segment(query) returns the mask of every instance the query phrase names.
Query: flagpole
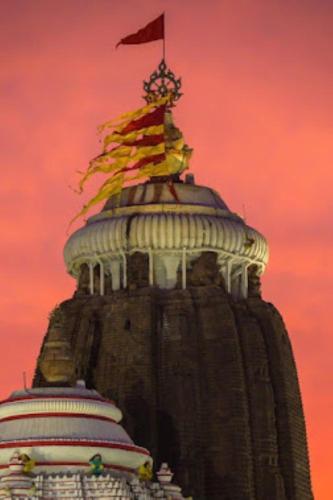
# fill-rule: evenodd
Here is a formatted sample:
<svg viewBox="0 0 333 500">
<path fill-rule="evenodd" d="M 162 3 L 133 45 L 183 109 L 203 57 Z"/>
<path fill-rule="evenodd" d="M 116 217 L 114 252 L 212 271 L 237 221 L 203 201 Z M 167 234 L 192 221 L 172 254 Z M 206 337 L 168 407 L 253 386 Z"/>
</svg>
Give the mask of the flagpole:
<svg viewBox="0 0 333 500">
<path fill-rule="evenodd" d="M 163 12 L 163 59 L 165 62 L 166 53 L 165 55 L 166 50 L 166 46 L 165 41 L 166 37 L 165 36 L 165 12 Z"/>
</svg>

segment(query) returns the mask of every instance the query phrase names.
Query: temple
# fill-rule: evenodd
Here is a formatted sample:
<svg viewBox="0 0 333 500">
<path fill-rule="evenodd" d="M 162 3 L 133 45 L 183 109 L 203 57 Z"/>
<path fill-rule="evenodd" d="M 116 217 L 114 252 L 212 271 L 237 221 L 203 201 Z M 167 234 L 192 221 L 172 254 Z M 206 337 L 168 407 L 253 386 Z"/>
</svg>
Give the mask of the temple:
<svg viewBox="0 0 333 500">
<path fill-rule="evenodd" d="M 155 111 L 152 104 L 135 114 L 136 118 L 108 137 L 115 138 L 129 133 L 156 118 L 158 109 L 165 107 L 163 123 L 152 124 L 163 129 L 164 146 L 158 145 L 158 155 L 143 159 L 142 144 L 153 143 L 149 131 L 126 140 L 139 147 L 134 154 L 139 163 L 118 170 L 94 200 L 100 200 L 109 193 L 103 208 L 70 236 L 64 248 L 65 267 L 76 283 L 74 296 L 63 302 L 52 312 L 37 364 L 33 389 L 15 393 L 0 405 L 1 491 L 4 499 L 9 487 L 32 488 L 37 499 L 65 496 L 72 498 L 191 498 L 201 500 L 312 500 L 304 416 L 296 368 L 289 338 L 282 317 L 273 305 L 262 298 L 260 280 L 268 261 L 268 245 L 263 235 L 232 210 L 213 188 L 196 184 L 193 174 L 182 174 L 189 167 L 190 149 L 184 142 L 182 132 L 173 124 L 172 107 L 179 96 L 180 83 L 162 62 L 152 81 L 155 85 L 159 75 L 163 83 L 155 91 L 160 99 L 170 90 L 165 82 L 175 85 L 171 105 L 160 104 Z M 92 165 L 85 178 L 97 171 L 111 171 L 112 165 L 99 162 L 121 150 L 106 150 Z M 139 182 L 119 188 L 126 171 L 138 171 Z M 24 473 L 24 457 L 35 463 L 30 474 Z M 149 83 L 145 82 L 145 89 L 152 91 Z"/>
<path fill-rule="evenodd" d="M 0 404 L 0 433 L 1 437 L 0 472 L 0 498 L 6 499 L 41 498 L 91 498 L 138 499 L 167 498 L 182 499 L 181 489 L 172 483 L 172 473 L 165 462 L 157 473 L 158 481 L 152 482 L 151 466 L 152 460 L 149 452 L 144 448 L 136 446 L 119 423 L 123 415 L 114 403 L 102 397 L 94 390 L 88 390 L 83 381 L 78 381 L 73 388 L 57 387 L 16 391 L 5 401 Z"/>
</svg>

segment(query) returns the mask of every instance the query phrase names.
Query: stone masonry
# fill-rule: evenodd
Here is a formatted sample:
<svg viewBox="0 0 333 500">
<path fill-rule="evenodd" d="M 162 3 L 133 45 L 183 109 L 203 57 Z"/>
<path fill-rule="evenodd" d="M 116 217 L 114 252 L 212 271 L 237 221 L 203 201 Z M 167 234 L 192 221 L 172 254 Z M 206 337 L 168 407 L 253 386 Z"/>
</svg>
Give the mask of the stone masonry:
<svg viewBox="0 0 333 500">
<path fill-rule="evenodd" d="M 185 494 L 197 500 L 312 500 L 304 418 L 296 369 L 288 334 L 280 315 L 273 305 L 261 300 L 258 277 L 250 278 L 248 299 L 235 300 L 226 291 L 212 255 L 208 251 L 188 271 L 188 289 L 163 290 L 148 285 L 145 256 L 135 255 L 129 265 L 128 289 L 112 291 L 106 282 L 106 295 L 89 295 L 86 271 L 83 266 L 78 288 L 73 298 L 62 303 L 53 314 L 42 346 L 39 363 L 47 356 L 48 345 L 52 340 L 55 318 L 57 318 L 57 335 L 61 334 L 71 353 L 73 385 L 77 379 L 84 379 L 89 387 L 96 388 L 102 395 L 114 400 L 124 413 L 124 427 L 136 443 L 151 450 L 157 468 L 163 462 L 168 462 L 175 474 L 175 482 L 181 485 Z M 38 363 L 34 381 L 35 386 L 51 385 L 43 377 Z M 95 281 L 100 278 L 96 270 Z"/>
</svg>

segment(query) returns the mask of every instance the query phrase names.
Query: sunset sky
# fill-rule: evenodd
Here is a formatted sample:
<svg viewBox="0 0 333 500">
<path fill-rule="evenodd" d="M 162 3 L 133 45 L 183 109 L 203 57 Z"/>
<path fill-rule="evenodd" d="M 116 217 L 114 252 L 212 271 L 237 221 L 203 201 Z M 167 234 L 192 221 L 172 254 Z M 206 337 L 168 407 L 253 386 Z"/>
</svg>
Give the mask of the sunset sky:
<svg viewBox="0 0 333 500">
<path fill-rule="evenodd" d="M 155 68 L 161 59 L 162 43 L 114 48 L 119 39 L 143 26 L 166 10 L 167 62 L 175 73 L 182 77 L 184 94 L 175 111 L 175 119 L 194 151 L 191 167 L 197 182 L 214 187 L 233 211 L 246 215 L 247 222 L 266 236 L 270 246 L 270 261 L 263 280 L 263 297 L 278 307 L 286 322 L 296 356 L 307 425 L 315 500 L 332 500 L 333 384 L 332 366 L 333 352 L 333 267 L 331 263 L 333 236 L 333 105 L 333 0 L 0 0 L 0 126 L 1 284 L 0 323 L 2 358 L 0 365 L 0 391 L 3 398 L 23 384 L 23 371 L 31 379 L 50 310 L 73 293 L 75 281 L 66 274 L 62 256 L 68 222 L 93 192 L 92 188 L 81 198 L 68 187 L 77 183 L 77 174 L 100 149 L 95 127 L 107 120 L 142 105 L 142 82 Z"/>
</svg>

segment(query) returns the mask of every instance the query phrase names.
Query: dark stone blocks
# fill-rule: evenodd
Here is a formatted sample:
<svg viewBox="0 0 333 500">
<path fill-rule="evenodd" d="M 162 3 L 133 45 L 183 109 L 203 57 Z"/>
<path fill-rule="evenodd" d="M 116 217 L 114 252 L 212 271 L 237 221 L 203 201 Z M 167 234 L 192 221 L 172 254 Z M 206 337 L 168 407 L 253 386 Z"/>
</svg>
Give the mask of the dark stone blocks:
<svg viewBox="0 0 333 500">
<path fill-rule="evenodd" d="M 191 276 L 192 285 L 186 290 L 161 290 L 147 286 L 147 262 L 134 255 L 130 267 L 129 290 L 121 290 L 105 297 L 78 295 L 60 305 L 63 319 L 62 332 L 70 344 L 75 368 L 75 378 L 82 378 L 104 395 L 115 400 L 124 413 L 124 426 L 136 443 L 151 449 L 157 468 L 162 461 L 168 461 L 185 494 L 201 500 L 312 500 L 304 420 L 296 369 L 287 333 L 279 314 L 254 291 L 249 299 L 235 302 L 217 281 L 214 285 L 215 262 L 210 256 L 198 263 Z M 46 385 L 45 381 L 37 367 L 35 385 Z M 41 352 L 42 359 L 48 340 L 47 333 Z M 82 287 L 87 287 L 86 275 L 82 275 Z M 207 280 L 203 282 L 201 268 L 205 269 Z"/>
</svg>

